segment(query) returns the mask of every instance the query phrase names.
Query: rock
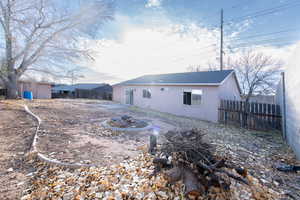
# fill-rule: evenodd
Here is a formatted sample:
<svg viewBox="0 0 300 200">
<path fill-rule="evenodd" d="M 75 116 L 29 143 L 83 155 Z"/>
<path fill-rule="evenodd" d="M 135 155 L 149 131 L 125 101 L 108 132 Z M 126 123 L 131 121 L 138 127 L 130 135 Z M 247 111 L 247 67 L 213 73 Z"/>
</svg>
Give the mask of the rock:
<svg viewBox="0 0 300 200">
<path fill-rule="evenodd" d="M 63 200 L 70 200 L 74 198 L 74 194 L 71 192 L 67 193 L 63 195 Z"/>
<path fill-rule="evenodd" d="M 281 185 L 276 181 L 273 181 L 273 183 L 277 186 Z"/>
<path fill-rule="evenodd" d="M 123 115 L 122 117 L 121 115 L 121 119 L 126 121 L 132 119 L 132 117 L 127 115 Z"/>
<path fill-rule="evenodd" d="M 121 119 L 117 117 L 113 117 L 112 119 L 111 117 L 111 121 L 115 121 L 115 122 L 120 120 Z"/>
<path fill-rule="evenodd" d="M 24 182 L 20 182 L 16 185 L 19 186 L 20 186 L 24 184 Z"/>
<path fill-rule="evenodd" d="M 13 172 L 13 168 L 9 168 L 8 170 L 7 168 L 7 172 Z"/>
<path fill-rule="evenodd" d="M 31 195 L 29 194 L 28 194 L 24 196 L 20 199 L 23 200 L 27 200 L 31 199 Z"/>
</svg>

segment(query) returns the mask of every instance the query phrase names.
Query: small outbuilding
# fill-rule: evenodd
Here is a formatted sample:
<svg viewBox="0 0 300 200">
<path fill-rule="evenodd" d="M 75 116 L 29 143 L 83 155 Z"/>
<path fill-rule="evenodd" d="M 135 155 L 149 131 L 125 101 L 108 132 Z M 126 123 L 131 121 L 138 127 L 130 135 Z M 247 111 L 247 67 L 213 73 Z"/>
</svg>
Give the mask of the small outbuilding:
<svg viewBox="0 0 300 200">
<path fill-rule="evenodd" d="M 221 99 L 237 100 L 241 100 L 241 93 L 237 78 L 235 74 L 234 70 L 224 70 L 220 71 L 208 71 L 198 72 L 176 73 L 169 74 L 147 75 L 113 85 L 113 100 L 124 104 L 128 104 L 160 111 L 182 116 L 193 117 L 208 121 L 217 122 L 218 120 L 218 110 Z"/>
<path fill-rule="evenodd" d="M 18 89 L 18 93 L 19 97 L 23 97 L 23 95 L 24 91 L 28 91 L 32 92 L 32 95 L 34 99 L 51 99 L 51 83 L 47 82 L 34 81 L 26 80 L 19 80 L 17 84 Z M 7 90 L 4 86 L 3 84 L 2 88 L 0 84 L 0 96 L 6 96 L 7 92 Z"/>
<path fill-rule="evenodd" d="M 23 92 L 26 91 L 31 91 L 34 99 L 51 99 L 51 83 L 47 82 L 43 82 L 27 81 L 19 81 L 18 84 L 18 91 L 20 95 L 23 95 Z"/>
</svg>

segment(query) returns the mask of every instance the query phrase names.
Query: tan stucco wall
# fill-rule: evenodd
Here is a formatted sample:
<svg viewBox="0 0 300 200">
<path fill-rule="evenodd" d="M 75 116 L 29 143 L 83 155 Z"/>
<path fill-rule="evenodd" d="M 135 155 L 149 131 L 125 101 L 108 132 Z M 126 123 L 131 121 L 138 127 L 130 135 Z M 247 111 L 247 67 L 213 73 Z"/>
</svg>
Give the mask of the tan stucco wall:
<svg viewBox="0 0 300 200">
<path fill-rule="evenodd" d="M 233 73 L 231 75 L 225 79 L 223 84 L 219 87 L 219 96 L 221 99 L 232 100 L 241 100 L 241 96 L 240 93 L 236 80 Z"/>
<path fill-rule="evenodd" d="M 230 76 L 224 83 L 221 87 L 215 86 L 125 86 L 117 85 L 113 86 L 113 100 L 125 104 L 126 100 L 125 93 L 126 89 L 134 89 L 134 105 L 141 107 L 150 108 L 156 110 L 173 114 L 183 116 L 193 117 L 214 122 L 218 122 L 218 110 L 220 99 L 233 99 L 240 100 L 240 94 L 234 78 Z M 193 89 L 202 89 L 203 93 L 202 99 L 202 103 L 199 105 L 183 105 L 183 90 L 191 90 Z M 142 97 L 143 89 L 151 89 L 151 98 L 149 99 Z M 164 91 L 161 91 L 161 88 L 168 88 Z"/>
<path fill-rule="evenodd" d="M 299 92 L 300 84 L 300 56 L 299 58 L 300 52 L 300 44 L 297 49 L 293 55 L 289 60 L 287 67 L 285 71 L 285 77 L 286 99 L 286 135 L 287 141 L 291 146 L 294 150 L 299 160 L 300 158 L 300 90 Z M 282 80 L 279 84 L 276 96 L 276 103 L 281 105 L 283 111 L 283 101 L 282 84 Z"/>
<path fill-rule="evenodd" d="M 114 87 L 113 94 L 113 100 L 125 104 L 125 93 L 126 89 L 134 89 L 134 105 L 147 108 L 182 116 L 194 117 L 197 118 L 210 121 L 217 122 L 218 118 L 217 108 L 219 103 L 218 98 L 218 87 L 214 86 L 208 86 L 204 87 L 196 86 L 124 86 L 120 87 Z M 190 89 L 202 89 L 203 93 L 202 99 L 202 103 L 199 105 L 183 105 L 183 94 L 184 90 L 188 90 Z M 151 98 L 149 99 L 142 97 L 143 89 L 150 89 L 151 93 Z M 160 88 L 165 88 L 165 91 L 161 91 Z"/>
<path fill-rule="evenodd" d="M 18 85 L 19 94 L 22 95 L 24 91 L 31 91 L 33 94 L 33 98 L 36 99 L 50 99 L 51 97 L 51 85 L 49 84 L 40 83 L 32 82 L 20 82 Z"/>
</svg>

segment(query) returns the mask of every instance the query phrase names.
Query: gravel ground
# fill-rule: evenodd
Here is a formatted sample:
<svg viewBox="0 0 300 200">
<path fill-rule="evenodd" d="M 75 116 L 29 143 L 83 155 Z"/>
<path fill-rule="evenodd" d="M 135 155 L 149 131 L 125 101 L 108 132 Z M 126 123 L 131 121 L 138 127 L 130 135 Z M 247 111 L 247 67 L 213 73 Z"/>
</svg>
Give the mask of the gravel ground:
<svg viewBox="0 0 300 200">
<path fill-rule="evenodd" d="M 226 157 L 232 162 L 247 169 L 257 186 L 262 189 L 257 196 L 250 192 L 241 195 L 238 191 L 242 190 L 239 185 L 235 186 L 236 197 L 231 199 L 279 199 L 279 195 L 283 199 L 300 199 L 300 173 L 283 173 L 274 169 L 274 164 L 281 162 L 291 164 L 299 164 L 290 149 L 283 142 L 279 132 L 263 132 L 251 131 L 198 120 L 189 118 L 176 116 L 151 110 L 147 110 L 135 107 L 130 107 L 106 101 L 88 100 L 68 100 L 59 99 L 55 100 L 36 100 L 28 103 L 31 110 L 43 119 L 38 146 L 39 151 L 55 159 L 67 162 L 76 162 L 91 163 L 99 165 L 95 170 L 100 170 L 98 178 L 103 176 L 111 170 L 120 168 L 119 163 L 132 164 L 136 168 L 143 153 L 142 149 L 148 141 L 149 132 L 133 133 L 127 133 L 113 132 L 102 128 L 99 124 L 106 119 L 126 114 L 149 122 L 160 127 L 162 133 L 172 129 L 181 128 L 199 128 L 206 132 L 206 139 L 215 146 L 218 156 Z M 37 199 L 43 195 L 49 199 L 59 199 L 66 194 L 64 185 L 68 184 L 69 176 L 74 176 L 77 181 L 71 188 L 79 188 L 78 199 L 87 194 L 79 192 L 81 187 L 91 188 L 91 175 L 94 169 L 86 171 L 70 171 L 66 169 L 50 167 L 38 162 L 35 167 L 38 171 L 29 176 L 31 183 L 25 192 L 24 199 Z M 117 186 L 106 191 L 95 191 L 90 194 L 89 199 L 120 199 L 119 188 Z M 162 192 L 166 189 L 159 190 L 151 188 L 153 193 Z M 166 199 L 157 195 L 148 199 Z M 152 167 L 147 165 L 145 169 L 149 174 Z M 55 181 L 58 181 L 59 187 L 55 193 Z M 145 155 L 143 162 L 151 163 Z M 9 127 L 7 123 L 2 123 L 2 127 Z M 127 180 L 133 174 L 124 176 Z M 172 190 L 170 194 L 175 195 L 176 191 Z M 44 182 L 46 176 L 50 177 Z M 145 178 L 139 177 L 143 182 Z M 152 184 L 156 187 L 157 182 Z M 96 198 L 95 193 L 100 196 Z M 122 178 L 124 174 L 119 174 Z"/>
<path fill-rule="evenodd" d="M 34 101 L 29 104 L 30 109 L 42 119 L 41 131 L 39 133 L 39 141 L 37 147 L 39 151 L 51 158 L 61 161 L 71 163 L 76 163 L 93 164 L 105 166 L 120 162 L 126 158 L 134 158 L 140 153 L 136 149 L 148 142 L 149 131 L 124 133 L 107 130 L 101 126 L 101 122 L 110 118 L 122 115 L 122 113 L 126 113 L 127 108 L 119 109 L 109 109 L 103 105 L 113 105 L 111 102 L 87 100 L 68 100 L 61 99 L 57 100 Z M 173 126 L 147 118 L 144 120 L 158 124 L 167 130 L 173 128 Z"/>
<path fill-rule="evenodd" d="M 26 162 L 26 154 L 29 151 L 35 129 L 35 122 L 23 111 L 21 107 L 17 107 L 7 104 L 0 100 L 0 184 L 0 200 L 6 200 L 11 199 L 13 200 L 21 198 L 21 193 L 24 188 L 27 179 L 26 175 L 34 170 L 33 166 Z"/>
<path fill-rule="evenodd" d="M 168 123 L 177 124 L 178 127 L 185 128 L 199 128 L 206 132 L 206 139 L 216 147 L 216 153 L 220 156 L 226 157 L 235 163 L 246 168 L 250 173 L 250 174 L 259 179 L 262 184 L 279 192 L 284 195 L 284 198 L 293 199 L 300 199 L 300 173 L 289 173 L 281 172 L 275 169 L 274 166 L 280 163 L 300 165 L 300 162 L 296 160 L 295 156 L 290 148 L 285 143 L 282 139 L 280 133 L 276 131 L 264 132 L 247 130 L 225 125 L 207 122 L 195 119 L 185 117 L 175 116 L 170 114 L 158 112 L 153 110 L 146 110 L 135 107 L 131 107 L 130 110 L 141 115 L 158 118 Z"/>
<path fill-rule="evenodd" d="M 274 165 L 281 162 L 289 164 L 299 164 L 290 149 L 283 141 L 279 132 L 264 132 L 252 131 L 199 120 L 191 118 L 176 116 L 147 109 L 126 106 L 107 101 L 87 100 L 51 100 L 49 101 L 38 101 L 30 105 L 33 110 L 45 120 L 42 129 L 45 133 L 45 145 L 41 142 L 40 148 L 44 153 L 48 153 L 54 152 L 53 157 L 61 160 L 60 154 L 65 161 L 90 162 L 106 166 L 115 163 L 119 163 L 126 158 L 133 158 L 141 152 L 135 150 L 146 143 L 149 132 L 135 133 L 118 133 L 105 130 L 99 126 L 99 122 L 109 118 L 126 114 L 149 122 L 161 128 L 161 133 L 178 128 L 199 128 L 206 132 L 206 138 L 210 143 L 214 144 L 218 155 L 226 157 L 236 164 L 244 167 L 264 185 L 286 195 L 287 198 L 296 199 L 300 199 L 300 175 L 296 173 L 286 173 L 280 172 L 274 169 Z M 70 155 L 66 159 L 64 155 Z"/>
</svg>

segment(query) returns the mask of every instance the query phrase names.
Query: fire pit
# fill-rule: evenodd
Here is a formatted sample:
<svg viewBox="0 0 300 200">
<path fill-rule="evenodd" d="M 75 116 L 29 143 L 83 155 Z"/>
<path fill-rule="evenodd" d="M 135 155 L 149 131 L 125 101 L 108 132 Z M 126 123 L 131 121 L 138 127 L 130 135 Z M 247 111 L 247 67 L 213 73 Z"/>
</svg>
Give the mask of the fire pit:
<svg viewBox="0 0 300 200">
<path fill-rule="evenodd" d="M 124 115 L 120 117 L 115 117 L 105 121 L 102 124 L 103 127 L 116 131 L 143 131 L 152 129 L 152 125 L 149 123 L 142 120 L 136 119 L 131 116 L 125 115 Z"/>
</svg>

